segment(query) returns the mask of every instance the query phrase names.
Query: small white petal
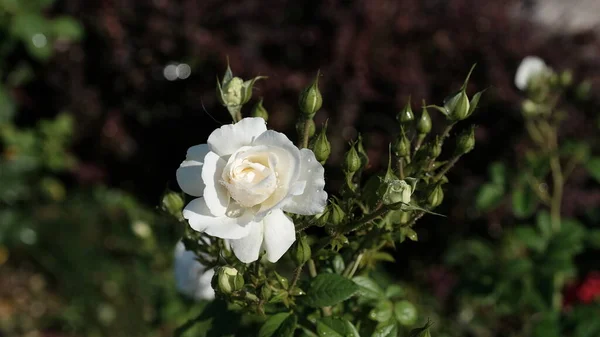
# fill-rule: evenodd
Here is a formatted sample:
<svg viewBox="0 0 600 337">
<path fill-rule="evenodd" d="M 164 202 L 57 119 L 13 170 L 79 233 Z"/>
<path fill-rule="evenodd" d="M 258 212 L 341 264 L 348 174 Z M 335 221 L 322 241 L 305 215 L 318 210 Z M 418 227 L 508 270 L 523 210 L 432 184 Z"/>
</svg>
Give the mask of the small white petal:
<svg viewBox="0 0 600 337">
<path fill-rule="evenodd" d="M 214 216 L 220 216 L 224 215 L 230 200 L 229 194 L 224 186 L 220 182 L 223 170 L 227 162 L 213 152 L 209 152 L 205 157 L 202 172 L 202 179 L 205 185 L 203 195 L 207 205 Z"/>
<path fill-rule="evenodd" d="M 248 235 L 240 239 L 234 240 L 229 240 L 229 243 L 234 253 L 239 260 L 244 263 L 249 263 L 253 262 L 257 260 L 262 246 L 263 240 L 263 234 L 264 226 L 263 222 L 251 222 L 247 227 L 251 229 Z"/>
<path fill-rule="evenodd" d="M 264 246 L 267 258 L 270 262 L 277 262 L 285 253 L 290 247 L 296 239 L 294 222 L 280 210 L 274 210 L 263 219 L 264 225 Z"/>
<path fill-rule="evenodd" d="M 518 68 L 516 72 L 515 79 L 515 83 L 516 87 L 522 90 L 526 89 L 531 78 L 541 73 L 545 72 L 548 68 L 544 61 L 538 57 L 532 56 L 528 56 L 523 59 Z"/>
<path fill-rule="evenodd" d="M 312 215 L 322 213 L 327 203 L 327 194 L 324 190 L 325 183 L 324 176 L 324 168 L 316 159 L 313 152 L 307 149 L 300 150 L 301 156 L 300 175 L 298 178 L 298 182 L 306 182 L 305 188 L 301 194 L 293 196 L 286 204 L 282 210 L 292 213 L 306 215 Z"/>
<path fill-rule="evenodd" d="M 250 145 L 258 136 L 267 130 L 265 120 L 261 118 L 245 118 L 234 124 L 225 125 L 214 131 L 210 135 L 207 142 L 211 150 L 221 156 L 230 155 L 237 151 L 241 147 Z"/>
<path fill-rule="evenodd" d="M 214 216 L 208 208 L 204 198 L 196 198 L 189 203 L 183 210 L 183 217 L 188 220 L 191 227 L 195 230 L 201 232 L 205 232 L 210 235 L 226 239 L 238 239 L 248 235 L 250 229 L 248 225 L 253 216 L 250 212 L 246 212 L 239 217 L 231 218 L 224 215 L 220 216 Z"/>
<path fill-rule="evenodd" d="M 210 300 L 214 299 L 215 295 L 211 285 L 211 281 L 214 274 L 214 269 L 207 270 L 200 262 L 196 260 L 196 256 L 193 252 L 185 250 L 184 244 L 179 240 L 175 248 L 175 252 L 174 271 L 177 290 L 187 296 L 200 300 Z"/>
</svg>

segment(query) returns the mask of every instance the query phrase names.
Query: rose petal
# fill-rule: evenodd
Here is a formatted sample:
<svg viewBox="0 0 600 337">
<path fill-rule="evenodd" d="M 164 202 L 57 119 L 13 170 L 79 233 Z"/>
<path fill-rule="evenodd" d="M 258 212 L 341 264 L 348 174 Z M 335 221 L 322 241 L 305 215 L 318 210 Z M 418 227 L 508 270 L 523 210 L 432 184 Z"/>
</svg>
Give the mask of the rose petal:
<svg viewBox="0 0 600 337">
<path fill-rule="evenodd" d="M 245 118 L 235 124 L 225 125 L 212 132 L 207 141 L 210 150 L 221 156 L 230 155 L 242 147 L 250 145 L 256 138 L 267 130 L 265 120 L 261 118 Z"/>
<path fill-rule="evenodd" d="M 186 159 L 181 164 L 176 173 L 176 179 L 182 191 L 190 195 L 198 197 L 203 195 L 203 193 L 205 186 L 202 179 L 202 170 L 204 158 L 209 151 L 208 144 L 201 144 L 189 148 L 187 152 Z"/>
<path fill-rule="evenodd" d="M 263 202 L 259 211 L 257 217 L 264 217 L 272 210 L 281 207 L 286 201 L 292 192 L 297 192 L 297 190 L 291 190 L 298 178 L 300 173 L 300 167 L 301 155 L 298 149 L 284 134 L 270 130 L 262 134 L 254 141 L 253 146 L 265 146 L 269 151 L 277 156 L 277 161 L 275 169 L 278 177 L 278 187 L 269 199 Z"/>
<path fill-rule="evenodd" d="M 307 149 L 302 149 L 300 152 L 301 156 L 300 175 L 297 180 L 307 182 L 303 192 L 300 195 L 292 196 L 283 208 L 283 210 L 292 213 L 304 215 L 314 215 L 322 212 L 327 204 L 327 194 L 324 190 L 325 183 L 324 176 L 324 168 L 316 159 L 313 152 Z"/>
<path fill-rule="evenodd" d="M 198 232 L 205 232 L 210 235 L 225 239 L 238 239 L 249 234 L 250 229 L 248 225 L 253 216 L 250 212 L 246 212 L 241 216 L 236 218 L 232 218 L 225 216 L 214 216 L 208 208 L 204 198 L 196 198 L 189 203 L 183 210 L 183 217 L 188 220 L 191 227 Z"/>
<path fill-rule="evenodd" d="M 258 259 L 261 248 L 263 241 L 263 228 L 264 224 L 261 222 L 252 222 L 247 226 L 250 230 L 249 234 L 242 238 L 235 240 L 229 240 L 229 243 L 233 251 L 236 256 L 241 262 L 248 263 L 254 262 Z"/>
<path fill-rule="evenodd" d="M 223 170 L 227 162 L 213 152 L 209 152 L 205 157 L 202 172 L 202 179 L 205 185 L 203 195 L 210 212 L 215 216 L 221 216 L 225 214 L 230 198 L 226 189 L 219 181 L 221 178 Z"/>
<path fill-rule="evenodd" d="M 296 239 L 294 222 L 280 210 L 274 210 L 263 219 L 264 227 L 264 246 L 267 258 L 270 262 L 277 262 L 285 253 L 290 247 Z"/>
<path fill-rule="evenodd" d="M 530 78 L 547 70 L 547 66 L 543 60 L 537 57 L 533 56 L 528 56 L 523 59 L 516 72 L 515 79 L 515 86 L 521 90 L 526 90 Z"/>
</svg>

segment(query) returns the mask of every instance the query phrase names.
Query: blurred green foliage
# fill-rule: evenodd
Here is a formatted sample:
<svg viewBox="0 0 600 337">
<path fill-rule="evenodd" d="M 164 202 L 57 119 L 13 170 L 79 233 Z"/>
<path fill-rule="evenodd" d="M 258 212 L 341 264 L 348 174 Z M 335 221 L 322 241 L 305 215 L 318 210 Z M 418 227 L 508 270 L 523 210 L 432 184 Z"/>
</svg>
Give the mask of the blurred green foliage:
<svg viewBox="0 0 600 337">
<path fill-rule="evenodd" d="M 17 123 L 20 105 L 13 95 L 14 89 L 34 79 L 33 66 L 39 62 L 47 62 L 60 44 L 79 41 L 84 35 L 81 23 L 69 17 L 47 18 L 43 11 L 54 1 L 2 0 L 0 5 L 0 72 L 3 80 L 0 86 L 0 306 L 0 336 L 30 336 L 53 332 L 59 335 L 98 336 L 167 336 L 190 315 L 201 308 L 190 309 L 190 303 L 176 295 L 171 267 L 172 251 L 178 232 L 171 222 L 123 191 L 102 186 L 79 186 L 72 174 L 79 169 L 77 160 L 70 151 L 75 122 L 71 114 L 63 112 L 52 118 L 40 120 L 32 126 Z M 3 61 L 22 45 L 32 59 L 22 59 L 16 68 L 8 68 Z"/>
</svg>

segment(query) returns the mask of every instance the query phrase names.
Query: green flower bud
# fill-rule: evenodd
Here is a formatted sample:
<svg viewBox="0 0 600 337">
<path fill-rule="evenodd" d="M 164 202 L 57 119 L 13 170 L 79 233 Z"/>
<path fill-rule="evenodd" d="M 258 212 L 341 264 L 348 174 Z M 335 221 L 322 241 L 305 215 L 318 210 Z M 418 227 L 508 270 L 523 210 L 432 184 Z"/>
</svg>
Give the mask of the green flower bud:
<svg viewBox="0 0 600 337">
<path fill-rule="evenodd" d="M 418 240 L 418 236 L 417 234 L 412 228 L 408 227 L 402 227 L 400 230 L 400 242 L 404 242 L 406 238 L 410 239 L 412 241 L 417 242 Z"/>
<path fill-rule="evenodd" d="M 301 289 L 297 287 L 295 287 L 289 291 L 292 296 L 302 296 L 307 294 Z"/>
<path fill-rule="evenodd" d="M 244 280 L 242 275 L 238 273 L 237 269 L 227 266 L 219 268 L 217 275 L 217 289 L 221 292 L 225 294 L 230 294 L 233 292 L 241 290 L 244 284 Z"/>
<path fill-rule="evenodd" d="M 437 184 L 434 188 L 429 194 L 427 198 L 428 205 L 432 208 L 434 208 L 438 206 L 442 203 L 444 196 L 443 190 L 442 189 L 441 184 Z"/>
<path fill-rule="evenodd" d="M 287 289 L 289 288 L 289 284 L 288 279 L 280 275 L 280 274 L 275 271 L 274 272 L 276 279 L 279 284 L 283 289 Z"/>
<path fill-rule="evenodd" d="M 243 80 L 238 77 L 234 77 L 223 84 L 223 86 L 218 88 L 220 92 L 220 95 L 217 95 L 221 103 L 225 106 L 238 106 L 242 104 L 243 98 Z"/>
<path fill-rule="evenodd" d="M 524 100 L 521 106 L 522 112 L 525 118 L 526 117 L 533 117 L 537 115 L 541 112 L 539 108 L 539 105 L 529 99 L 525 99 L 527 100 Z"/>
<path fill-rule="evenodd" d="M 184 206 L 184 201 L 180 194 L 170 191 L 163 195 L 162 200 L 162 209 L 167 212 L 171 215 L 177 218 L 182 218 L 182 209 Z"/>
<path fill-rule="evenodd" d="M 411 107 L 411 99 L 409 96 L 406 106 L 400 111 L 396 117 L 399 122 L 403 125 L 409 124 L 411 122 L 415 119 L 414 114 Z"/>
<path fill-rule="evenodd" d="M 394 143 L 394 148 L 395 154 L 399 157 L 408 157 L 410 156 L 410 152 L 411 142 L 406 136 L 403 129 L 402 129 L 400 134 L 396 139 Z"/>
<path fill-rule="evenodd" d="M 265 301 L 267 301 L 271 298 L 272 294 L 272 291 L 269 285 L 265 284 L 260 289 L 260 298 Z"/>
<path fill-rule="evenodd" d="M 320 74 L 320 70 L 312 83 L 307 87 L 303 90 L 299 98 L 299 105 L 300 109 L 306 118 L 312 119 L 315 113 L 321 108 L 322 104 L 322 96 L 319 90 L 318 85 L 318 81 Z"/>
<path fill-rule="evenodd" d="M 573 75 L 572 71 L 568 70 L 564 70 L 560 75 L 560 82 L 562 86 L 567 87 L 571 85 L 573 81 Z"/>
<path fill-rule="evenodd" d="M 412 241 L 417 242 L 418 240 L 418 236 L 416 232 L 411 228 L 407 228 L 406 232 L 406 236 Z"/>
<path fill-rule="evenodd" d="M 446 110 L 447 116 L 450 120 L 454 121 L 458 121 L 463 120 L 470 115 L 470 104 L 469 99 L 465 91 L 462 90 L 456 94 L 448 99 L 444 103 L 444 109 Z"/>
<path fill-rule="evenodd" d="M 262 118 L 266 121 L 268 121 L 268 113 L 264 107 L 263 106 L 263 100 L 261 97 L 260 99 L 257 103 L 253 108 L 251 112 L 251 116 L 254 117 L 258 117 Z"/>
<path fill-rule="evenodd" d="M 367 153 L 364 148 L 362 139 L 362 135 L 358 134 L 357 147 L 357 151 L 361 159 L 362 167 L 365 168 L 368 166 L 369 160 Z"/>
<path fill-rule="evenodd" d="M 416 128 L 418 133 L 421 134 L 427 134 L 431 131 L 432 125 L 431 117 L 430 116 L 426 107 L 423 107 L 421 116 L 418 122 Z"/>
<path fill-rule="evenodd" d="M 474 127 L 473 126 L 459 135 L 456 141 L 456 154 L 460 155 L 465 154 L 474 149 L 475 143 Z"/>
<path fill-rule="evenodd" d="M 395 179 L 390 181 L 383 185 L 385 191 L 383 194 L 383 202 L 385 205 L 389 205 L 401 203 L 400 207 L 401 206 L 410 203 L 412 194 L 413 193 L 412 188 L 406 181 L 397 179 Z"/>
<path fill-rule="evenodd" d="M 347 153 L 346 152 L 344 163 L 344 169 L 346 172 L 353 173 L 359 170 L 360 169 L 362 164 L 361 159 L 358 153 L 355 148 L 355 144 L 353 144 Z"/>
<path fill-rule="evenodd" d="M 411 213 L 408 211 L 400 211 L 399 223 L 402 224 L 406 224 L 410 221 L 411 217 Z"/>
<path fill-rule="evenodd" d="M 431 158 L 436 158 L 441 154 L 442 150 L 442 145 L 437 136 L 435 140 L 435 141 L 428 144 L 427 149 L 428 156 Z"/>
<path fill-rule="evenodd" d="M 335 203 L 331 203 L 330 205 L 331 207 L 331 211 L 329 219 L 330 223 L 335 226 L 339 225 L 343 222 L 346 215 L 345 213 L 340 206 Z"/>
<path fill-rule="evenodd" d="M 575 90 L 576 97 L 580 100 L 586 100 L 590 97 L 590 93 L 592 88 L 591 82 L 589 80 L 585 80 L 578 85 L 577 86 Z"/>
<path fill-rule="evenodd" d="M 302 235 L 296 242 L 292 249 L 292 256 L 296 265 L 300 266 L 307 262 L 311 257 L 312 254 L 310 246 L 305 235 Z"/>
<path fill-rule="evenodd" d="M 327 129 L 327 121 L 321 130 L 314 142 L 313 151 L 317 160 L 322 164 L 327 160 L 331 152 L 331 146 L 329 141 L 328 141 L 326 133 Z"/>
</svg>

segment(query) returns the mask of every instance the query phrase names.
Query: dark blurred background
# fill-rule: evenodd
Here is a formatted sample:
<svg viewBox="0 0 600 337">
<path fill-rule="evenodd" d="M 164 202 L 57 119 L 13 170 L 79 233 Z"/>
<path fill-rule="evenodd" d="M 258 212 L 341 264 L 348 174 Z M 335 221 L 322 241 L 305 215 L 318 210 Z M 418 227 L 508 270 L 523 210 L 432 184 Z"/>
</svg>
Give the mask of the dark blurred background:
<svg viewBox="0 0 600 337">
<path fill-rule="evenodd" d="M 263 96 L 270 127 L 294 136 L 298 94 L 321 69 L 320 87 L 325 101 L 316 118 L 317 125 L 329 119 L 329 137 L 334 151 L 328 165 L 335 168 L 346 149 L 347 142 L 362 133 L 371 161 L 370 170 L 376 171 L 386 164 L 388 144 L 398 129 L 395 116 L 411 96 L 415 112 L 423 99 L 430 103 L 440 103 L 446 95 L 459 88 L 471 65 L 477 64 L 469 86 L 470 93 L 488 88 L 475 117 L 477 146 L 452 171 L 442 211 L 448 218 L 425 217 L 419 224 L 420 242 L 403 244 L 396 253 L 397 263 L 386 268 L 402 277 L 422 283 L 443 302 L 455 277 L 440 264 L 445 249 L 454 238 L 476 233 L 492 237 L 502 231 L 503 208 L 482 216 L 473 207 L 473 194 L 487 178 L 487 166 L 494 161 L 518 163 L 525 140 L 519 109 L 522 95 L 513 84 L 515 70 L 524 56 L 537 54 L 555 69 L 572 69 L 577 80 L 590 80 L 592 97 L 596 96 L 600 79 L 600 44 L 598 39 L 600 2 L 596 1 L 526 0 L 322 0 L 254 0 L 234 1 L 212 0 L 0 0 L 2 104 L 14 111 L 3 127 L 38 130 L 41 120 L 69 114 L 68 142 L 60 145 L 72 164 L 58 170 L 44 167 L 31 171 L 19 182 L 36 188 L 16 198 L 3 197 L 0 208 L 0 336 L 168 336 L 194 307 L 174 293 L 170 271 L 171 253 L 179 232 L 154 211 L 165 188 L 177 189 L 173 175 L 189 146 L 205 142 L 211 130 L 230 121 L 229 113 L 216 101 L 215 82 L 230 64 L 234 74 L 246 79 L 260 74 L 270 77 L 256 84 L 252 103 Z M 596 137 L 598 102 L 592 99 L 572 109 L 560 132 L 565 136 Z M 600 204 L 600 189 L 589 187 L 589 181 L 575 179 L 566 192 L 564 209 L 567 215 Z M 45 36 L 42 53 L 39 39 L 45 28 L 38 21 L 65 17 L 73 19 L 54 39 Z M 0 144 L 4 158 L 0 189 L 13 192 L 7 162 L 16 153 L 7 140 Z M 43 132 L 34 131 L 41 146 L 46 143 Z M 51 196 L 40 201 L 37 185 Z M 434 114 L 434 127 L 442 128 L 440 116 Z M 332 172 L 330 190 L 337 188 L 336 175 Z M 149 240 L 142 225 L 148 226 L 155 236 Z"/>
</svg>

